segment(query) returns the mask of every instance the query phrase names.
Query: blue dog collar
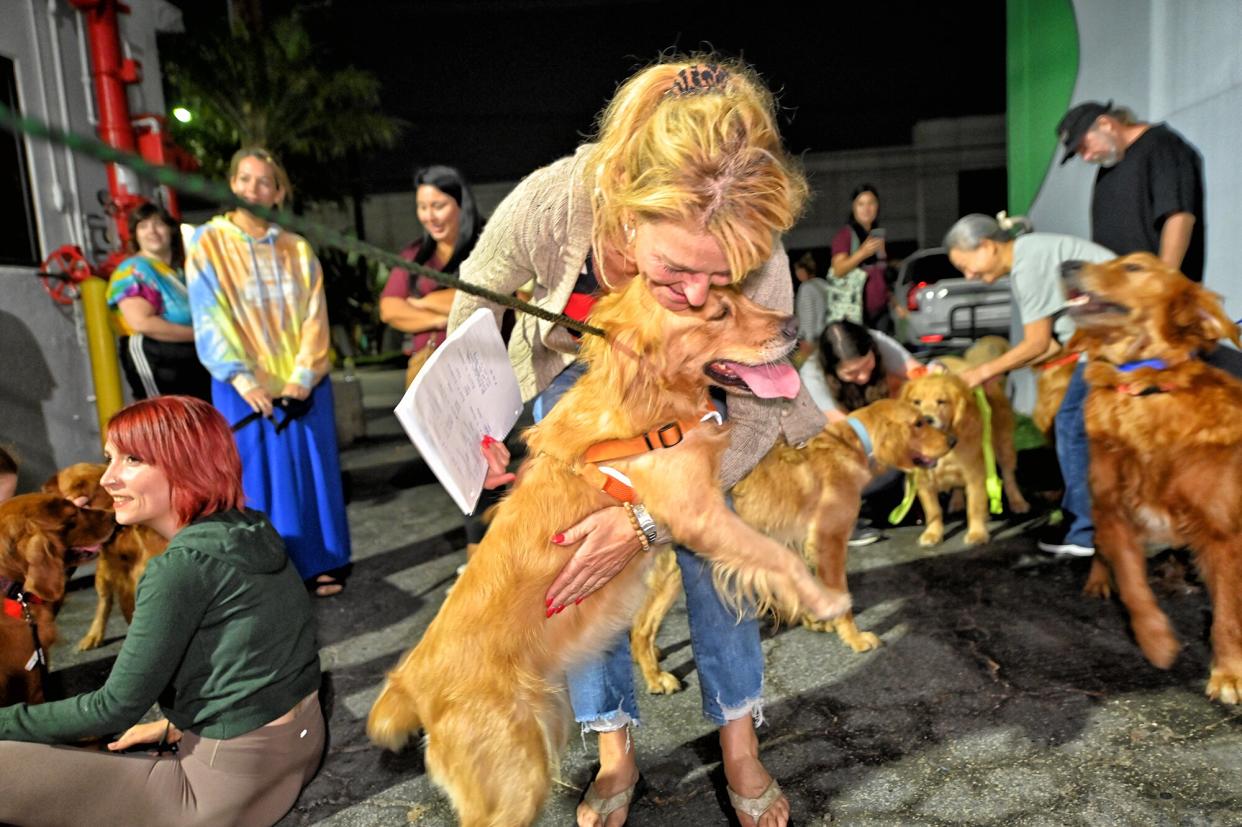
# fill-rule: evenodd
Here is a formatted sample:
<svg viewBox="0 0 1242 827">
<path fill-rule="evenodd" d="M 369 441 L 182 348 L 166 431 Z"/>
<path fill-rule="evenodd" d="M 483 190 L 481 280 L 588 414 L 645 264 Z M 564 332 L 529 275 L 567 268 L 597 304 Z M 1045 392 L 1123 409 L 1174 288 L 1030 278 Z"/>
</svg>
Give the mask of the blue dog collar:
<svg viewBox="0 0 1242 827">
<path fill-rule="evenodd" d="M 1116 369 L 1122 372 L 1129 372 L 1143 368 L 1152 368 L 1158 370 L 1163 370 L 1169 367 L 1163 359 L 1146 359 L 1125 363 L 1116 367 Z"/>
<path fill-rule="evenodd" d="M 847 417 L 846 421 L 854 431 L 862 443 L 865 454 L 868 460 L 873 459 L 873 443 L 863 423 L 854 417 Z"/>
</svg>

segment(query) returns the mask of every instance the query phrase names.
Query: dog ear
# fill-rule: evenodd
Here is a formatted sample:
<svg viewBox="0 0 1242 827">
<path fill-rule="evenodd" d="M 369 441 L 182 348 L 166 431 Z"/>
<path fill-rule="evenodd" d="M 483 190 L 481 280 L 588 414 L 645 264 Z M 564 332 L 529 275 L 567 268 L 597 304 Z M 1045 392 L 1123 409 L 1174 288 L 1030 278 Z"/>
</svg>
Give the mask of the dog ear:
<svg viewBox="0 0 1242 827">
<path fill-rule="evenodd" d="M 1214 342 L 1227 338 L 1236 345 L 1240 345 L 1238 325 L 1225 313 L 1219 296 L 1196 284 L 1183 294 L 1187 301 L 1174 312 L 1175 323 L 1190 328 L 1205 339 Z"/>
<path fill-rule="evenodd" d="M 42 493 L 54 494 L 59 496 L 63 496 L 59 481 L 59 471 L 50 477 L 42 484 L 41 489 Z"/>
<path fill-rule="evenodd" d="M 20 556 L 25 562 L 24 590 L 34 594 L 46 601 L 57 601 L 63 597 L 65 583 L 64 550 L 57 547 L 50 534 L 31 524 L 27 536 L 17 545 Z"/>
</svg>

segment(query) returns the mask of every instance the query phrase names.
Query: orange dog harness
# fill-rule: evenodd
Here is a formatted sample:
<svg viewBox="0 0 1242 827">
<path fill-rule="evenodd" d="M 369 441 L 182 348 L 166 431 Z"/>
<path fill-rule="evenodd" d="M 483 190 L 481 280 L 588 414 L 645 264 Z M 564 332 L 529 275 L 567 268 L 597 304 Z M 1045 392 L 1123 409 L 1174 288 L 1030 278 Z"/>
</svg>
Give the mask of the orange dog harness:
<svg viewBox="0 0 1242 827">
<path fill-rule="evenodd" d="M 719 411 L 709 407 L 697 420 L 678 420 L 667 423 L 634 437 L 601 441 L 589 447 L 583 456 L 583 461 L 592 465 L 583 471 L 595 478 L 592 483 L 618 501 L 632 504 L 637 502 L 637 496 L 629 478 L 619 471 L 602 463 L 676 446 L 684 439 L 686 434 L 702 423 L 714 419 L 719 425 L 724 423 Z"/>
</svg>

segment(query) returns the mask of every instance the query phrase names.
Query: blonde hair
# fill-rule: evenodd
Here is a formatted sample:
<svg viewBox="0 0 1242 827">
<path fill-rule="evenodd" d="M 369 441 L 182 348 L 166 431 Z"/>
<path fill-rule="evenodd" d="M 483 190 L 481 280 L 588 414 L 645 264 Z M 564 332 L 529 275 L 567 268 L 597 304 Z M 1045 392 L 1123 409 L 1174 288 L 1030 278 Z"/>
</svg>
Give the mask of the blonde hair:
<svg viewBox="0 0 1242 827">
<path fill-rule="evenodd" d="M 623 83 L 599 119 L 598 134 L 588 156 L 594 224 L 593 243 L 598 254 L 607 249 L 623 249 L 631 230 L 626 221 L 672 220 L 690 223 L 712 234 L 719 242 L 728 261 L 734 283 L 769 259 L 777 236 L 791 228 L 801 213 L 809 190 L 800 165 L 783 148 L 776 123 L 774 98 L 754 71 L 745 64 L 711 55 L 678 56 L 645 68 Z M 595 266 L 602 272 L 604 255 L 599 255 Z"/>
<path fill-rule="evenodd" d="M 283 166 L 272 152 L 262 147 L 253 146 L 240 148 L 231 158 L 229 166 L 229 181 L 231 182 L 237 175 L 241 161 L 249 157 L 256 158 L 272 167 L 276 181 L 282 192 L 280 199 L 275 204 L 280 209 L 292 195 L 293 189 L 287 173 Z"/>
</svg>

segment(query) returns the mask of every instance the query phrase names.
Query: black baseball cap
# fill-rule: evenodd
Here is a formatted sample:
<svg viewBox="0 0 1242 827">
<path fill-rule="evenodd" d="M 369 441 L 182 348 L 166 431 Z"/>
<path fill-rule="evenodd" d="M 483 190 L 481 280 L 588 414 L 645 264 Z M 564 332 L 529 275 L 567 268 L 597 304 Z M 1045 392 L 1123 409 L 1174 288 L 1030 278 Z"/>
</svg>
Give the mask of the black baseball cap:
<svg viewBox="0 0 1242 827">
<path fill-rule="evenodd" d="M 1099 116 L 1106 114 L 1112 110 L 1113 103 L 1111 100 L 1104 104 L 1093 101 L 1084 102 L 1071 108 L 1060 121 L 1057 127 L 1058 136 L 1065 149 L 1065 153 L 1060 163 L 1065 164 L 1077 153 L 1082 140 L 1086 133 Z"/>
</svg>

